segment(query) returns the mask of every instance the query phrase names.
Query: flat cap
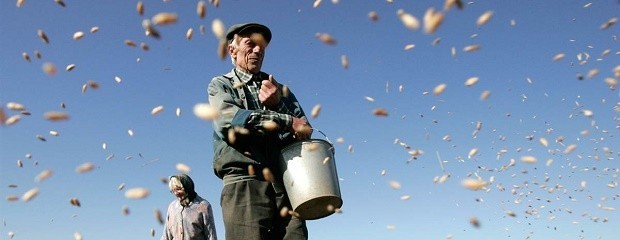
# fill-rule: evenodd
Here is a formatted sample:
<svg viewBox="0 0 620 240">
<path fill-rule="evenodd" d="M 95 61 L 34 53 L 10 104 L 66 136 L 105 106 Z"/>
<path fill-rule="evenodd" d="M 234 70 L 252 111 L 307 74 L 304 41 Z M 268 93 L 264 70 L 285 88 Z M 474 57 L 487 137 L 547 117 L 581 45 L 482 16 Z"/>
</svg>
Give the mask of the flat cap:
<svg viewBox="0 0 620 240">
<path fill-rule="evenodd" d="M 226 36 L 226 40 L 229 41 L 233 39 L 235 34 L 252 33 L 258 33 L 262 34 L 266 41 L 269 43 L 272 37 L 272 36 L 271 32 L 269 28 L 261 24 L 255 23 L 243 23 L 239 24 L 236 24 L 230 27 L 227 32 Z"/>
</svg>

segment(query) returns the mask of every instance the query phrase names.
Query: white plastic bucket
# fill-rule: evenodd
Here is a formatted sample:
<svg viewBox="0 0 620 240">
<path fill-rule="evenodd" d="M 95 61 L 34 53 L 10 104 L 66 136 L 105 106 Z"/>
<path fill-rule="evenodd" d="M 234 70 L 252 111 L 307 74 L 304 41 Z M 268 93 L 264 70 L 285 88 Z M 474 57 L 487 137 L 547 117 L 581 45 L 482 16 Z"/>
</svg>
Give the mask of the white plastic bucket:
<svg viewBox="0 0 620 240">
<path fill-rule="evenodd" d="M 333 214 L 335 210 L 341 208 L 343 203 L 341 196 L 334 156 L 335 151 L 333 145 L 325 140 L 315 139 L 311 139 L 294 143 L 284 148 L 281 152 L 280 166 L 283 174 L 283 182 L 294 212 L 298 214 L 300 219 L 310 220 L 322 218 Z"/>
</svg>

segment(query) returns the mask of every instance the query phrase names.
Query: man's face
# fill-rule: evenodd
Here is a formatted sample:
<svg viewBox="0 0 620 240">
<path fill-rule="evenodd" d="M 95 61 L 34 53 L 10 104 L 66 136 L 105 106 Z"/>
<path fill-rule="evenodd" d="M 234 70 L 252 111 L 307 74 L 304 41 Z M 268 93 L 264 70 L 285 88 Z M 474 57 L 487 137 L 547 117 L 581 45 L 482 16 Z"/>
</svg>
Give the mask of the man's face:
<svg viewBox="0 0 620 240">
<path fill-rule="evenodd" d="M 229 52 L 231 56 L 234 60 L 237 68 L 244 70 L 251 73 L 258 73 L 261 69 L 267 43 L 262 34 L 257 33 L 253 33 L 250 35 L 246 35 L 240 36 L 239 42 L 237 48 L 229 47 Z"/>
</svg>

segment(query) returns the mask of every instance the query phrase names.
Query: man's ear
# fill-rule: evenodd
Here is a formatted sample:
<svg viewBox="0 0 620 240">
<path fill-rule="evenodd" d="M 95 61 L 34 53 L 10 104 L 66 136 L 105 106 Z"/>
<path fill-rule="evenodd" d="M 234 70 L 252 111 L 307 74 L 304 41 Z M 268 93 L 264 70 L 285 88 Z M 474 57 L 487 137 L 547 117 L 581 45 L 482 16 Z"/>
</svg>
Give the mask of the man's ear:
<svg viewBox="0 0 620 240">
<path fill-rule="evenodd" d="M 236 50 L 238 49 L 234 47 L 229 45 L 228 48 L 228 52 L 232 59 L 233 57 L 233 59 L 237 56 L 235 55 L 238 50 Z"/>
</svg>

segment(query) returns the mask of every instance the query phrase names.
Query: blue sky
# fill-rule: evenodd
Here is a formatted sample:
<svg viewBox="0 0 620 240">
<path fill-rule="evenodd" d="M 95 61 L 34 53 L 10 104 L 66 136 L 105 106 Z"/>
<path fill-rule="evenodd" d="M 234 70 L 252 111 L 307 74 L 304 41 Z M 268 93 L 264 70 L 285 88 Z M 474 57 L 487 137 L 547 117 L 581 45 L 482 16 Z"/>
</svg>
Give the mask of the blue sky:
<svg viewBox="0 0 620 240">
<path fill-rule="evenodd" d="M 206 87 L 212 77 L 232 69 L 229 58 L 222 60 L 217 56 L 217 39 L 211 31 L 212 20 L 219 19 L 227 26 L 241 22 L 260 22 L 270 27 L 274 37 L 268 49 L 263 69 L 294 92 L 308 114 L 314 106 L 321 105 L 320 115 L 310 119 L 312 125 L 326 134 L 336 147 L 336 160 L 344 204 L 341 213 L 308 222 L 311 239 L 612 239 L 618 235 L 618 150 L 619 93 L 605 81 L 618 81 L 619 52 L 618 25 L 601 30 L 601 25 L 619 16 L 619 1 L 469 1 L 462 10 L 443 10 L 444 1 L 323 1 L 315 9 L 312 1 L 221 1 L 219 7 L 207 4 L 207 16 L 202 20 L 196 13 L 196 1 L 144 1 L 145 11 L 142 17 L 136 11 L 136 1 L 65 1 L 65 8 L 52 1 L 26 1 L 19 9 L 13 0 L 0 2 L 0 104 L 7 117 L 21 114 L 19 123 L 0 126 L 0 195 L 21 197 L 28 189 L 39 188 L 39 195 L 27 202 L 0 200 L 0 239 L 44 239 L 48 238 L 71 239 L 76 231 L 86 239 L 159 239 L 163 228 L 153 215 L 156 210 L 164 212 L 173 197 L 161 179 L 178 172 L 177 163 L 189 166 L 199 194 L 213 204 L 219 238 L 225 238 L 219 199 L 222 183 L 212 172 L 211 123 L 200 120 L 191 112 L 194 104 L 207 102 Z M 396 14 L 400 8 L 422 21 L 426 10 L 432 7 L 446 14 L 443 22 L 435 33 L 407 29 Z M 160 12 L 174 12 L 180 17 L 175 24 L 157 27 L 162 37 L 158 40 L 145 35 L 141 22 Z M 473 191 L 461 186 L 462 180 L 479 177 L 489 183 L 486 190 Z M 150 196 L 137 200 L 124 198 L 124 190 L 137 187 L 149 188 Z M 60 122 L 45 121 L 44 113 L 52 111 L 66 112 L 71 119 Z M 336 45 L 327 45 L 315 38 L 317 33 L 327 33 L 336 40 Z M 491 10 L 494 16 L 483 26 L 475 25 L 479 15 Z M 80 174 L 74 169 L 87 161 L 96 165 L 93 171 Z M 30 116 L 7 108 L 10 101 L 24 105 Z M 53 63 L 59 69 L 53 77 L 41 70 L 45 63 Z M 125 45 L 125 40 L 148 44 L 149 51 Z M 36 182 L 34 178 L 46 169 L 54 174 L 43 182 Z M 98 82 L 99 89 L 81 90 L 88 81 Z M 47 45 L 36 34 L 40 28 L 50 38 Z M 448 86 L 440 95 L 432 94 L 435 87 L 441 84 Z M 463 83 L 473 76 L 480 80 L 469 88 Z M 433 178 L 449 174 L 445 183 L 434 183 Z M 151 110 L 159 105 L 165 108 L 159 115 L 151 115 Z M 348 69 L 340 65 L 343 54 L 350 60 Z M 537 163 L 521 162 L 523 156 L 536 157 Z M 465 46 L 480 45 L 479 51 L 465 52 Z M 71 38 L 77 30 L 86 33 L 81 40 Z M 472 216 L 480 221 L 479 229 L 469 224 Z M 380 18 L 373 22 L 367 15 L 374 10 Z M 190 27 L 195 31 L 191 41 L 184 36 Z M 387 116 L 373 115 L 375 109 L 385 109 Z M 82 207 L 70 205 L 70 198 L 78 198 Z M 409 157 L 412 150 L 424 152 L 415 159 Z M 485 90 L 491 93 L 485 101 L 479 98 Z M 390 182 L 400 182 L 400 189 L 390 188 Z M 73 71 L 64 71 L 68 64 L 75 64 Z M 31 57 L 30 63 L 21 57 L 24 52 Z M 88 32 L 94 25 L 100 28 L 96 33 Z M 557 54 L 565 54 L 563 59 L 553 61 Z M 198 30 L 202 24 L 207 29 L 204 35 Z M 548 141 L 547 147 L 540 143 L 541 137 Z"/>
</svg>

